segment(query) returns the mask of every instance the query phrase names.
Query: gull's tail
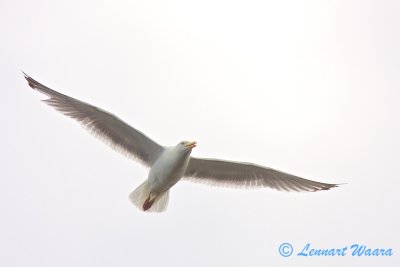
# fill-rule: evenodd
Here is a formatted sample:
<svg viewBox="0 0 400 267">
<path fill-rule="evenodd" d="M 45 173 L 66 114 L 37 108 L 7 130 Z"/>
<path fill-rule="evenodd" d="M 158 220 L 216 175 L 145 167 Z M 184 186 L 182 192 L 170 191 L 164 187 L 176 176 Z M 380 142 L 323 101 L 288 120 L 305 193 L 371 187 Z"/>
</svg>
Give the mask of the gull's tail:
<svg viewBox="0 0 400 267">
<path fill-rule="evenodd" d="M 133 204 L 137 207 L 143 211 L 152 212 L 161 212 L 165 211 L 168 205 L 169 195 L 169 190 L 163 192 L 159 194 L 153 199 L 149 202 L 149 197 L 150 193 L 148 185 L 147 180 L 146 180 L 132 192 L 129 196 L 130 199 Z"/>
</svg>

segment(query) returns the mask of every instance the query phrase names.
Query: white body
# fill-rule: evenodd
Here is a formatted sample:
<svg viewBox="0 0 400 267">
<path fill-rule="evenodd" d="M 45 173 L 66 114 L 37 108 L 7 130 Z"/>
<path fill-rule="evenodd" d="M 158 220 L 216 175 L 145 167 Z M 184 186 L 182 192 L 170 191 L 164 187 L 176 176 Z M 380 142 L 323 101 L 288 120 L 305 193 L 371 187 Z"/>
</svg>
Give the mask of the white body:
<svg viewBox="0 0 400 267">
<path fill-rule="evenodd" d="M 182 150 L 180 146 L 166 148 L 151 168 L 149 172 L 147 183 L 150 191 L 152 195 L 157 195 L 169 189 L 179 181 L 183 176 L 187 168 L 189 162 L 190 150 L 187 152 Z"/>
<path fill-rule="evenodd" d="M 182 178 L 185 173 L 189 163 L 191 150 L 195 146 L 195 142 L 182 142 L 174 147 L 166 147 L 159 156 L 152 166 L 149 172 L 148 179 L 144 182 L 130 194 L 130 199 L 133 204 L 144 211 L 155 212 L 161 212 L 165 210 L 168 204 L 169 196 L 169 189 L 177 183 Z M 151 202 L 150 207 L 146 207 L 148 202 Z"/>
</svg>

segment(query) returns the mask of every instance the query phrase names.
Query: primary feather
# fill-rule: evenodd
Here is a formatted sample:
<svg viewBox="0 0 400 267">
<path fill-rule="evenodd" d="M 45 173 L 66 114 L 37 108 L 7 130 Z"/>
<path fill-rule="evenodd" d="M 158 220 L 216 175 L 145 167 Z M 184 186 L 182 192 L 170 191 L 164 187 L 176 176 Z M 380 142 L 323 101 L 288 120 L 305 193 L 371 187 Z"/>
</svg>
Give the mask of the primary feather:
<svg viewBox="0 0 400 267">
<path fill-rule="evenodd" d="M 50 97 L 43 101 L 66 115 L 80 122 L 83 126 L 100 139 L 122 153 L 138 160 L 145 165 L 149 167 L 153 164 L 162 152 L 164 148 L 149 138 L 139 131 L 130 126 L 114 115 L 97 107 L 60 93 L 45 86 L 24 73 L 25 77 L 30 87 Z"/>
<path fill-rule="evenodd" d="M 318 182 L 302 178 L 283 172 L 270 168 L 248 163 L 233 162 L 213 159 L 203 159 L 191 157 L 188 167 L 185 174 L 185 179 L 195 182 L 206 183 L 213 185 L 225 186 L 248 187 L 267 187 L 282 191 L 312 191 L 327 190 L 338 185 Z"/>
</svg>

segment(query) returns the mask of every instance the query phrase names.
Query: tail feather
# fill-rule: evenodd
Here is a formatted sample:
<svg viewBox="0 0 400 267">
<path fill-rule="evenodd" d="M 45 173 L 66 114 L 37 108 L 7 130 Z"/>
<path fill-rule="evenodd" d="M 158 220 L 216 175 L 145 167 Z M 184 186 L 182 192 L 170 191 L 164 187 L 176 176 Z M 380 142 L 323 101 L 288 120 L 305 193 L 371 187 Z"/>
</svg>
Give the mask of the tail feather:
<svg viewBox="0 0 400 267">
<path fill-rule="evenodd" d="M 163 192 L 157 196 L 154 202 L 148 211 L 153 212 L 164 212 L 166 209 L 168 205 L 169 199 L 169 190 Z"/>
<path fill-rule="evenodd" d="M 161 212 L 165 211 L 168 205 L 169 197 L 169 190 L 163 192 L 156 196 L 156 197 L 152 203 L 151 207 L 146 210 L 144 210 L 143 206 L 150 193 L 148 185 L 147 180 L 146 180 L 132 192 L 129 196 L 130 199 L 133 204 L 138 208 L 143 211 L 152 212 Z"/>
</svg>

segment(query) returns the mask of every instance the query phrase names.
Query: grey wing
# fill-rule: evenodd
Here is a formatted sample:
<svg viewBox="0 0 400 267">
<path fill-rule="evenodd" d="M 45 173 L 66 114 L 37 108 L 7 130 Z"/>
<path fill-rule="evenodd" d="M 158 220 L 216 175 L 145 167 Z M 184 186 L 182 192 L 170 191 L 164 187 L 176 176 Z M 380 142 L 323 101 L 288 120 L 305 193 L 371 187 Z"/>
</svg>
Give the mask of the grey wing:
<svg viewBox="0 0 400 267">
<path fill-rule="evenodd" d="M 50 97 L 43 101 L 64 114 L 76 120 L 96 136 L 115 149 L 130 157 L 135 158 L 145 165 L 151 166 L 162 152 L 164 148 L 147 137 L 142 133 L 127 124 L 114 115 L 94 106 L 60 93 L 47 87 L 33 79 L 24 73 L 25 77 L 30 87 Z"/>
<path fill-rule="evenodd" d="M 267 187 L 283 191 L 311 191 L 328 190 L 333 187 L 337 187 L 339 185 L 318 182 L 302 178 L 267 167 L 260 166 L 248 163 L 232 162 L 213 159 L 203 159 L 191 157 L 185 175 L 184 179 L 195 182 L 206 183 L 213 185 L 227 186 L 248 187 Z"/>
</svg>

